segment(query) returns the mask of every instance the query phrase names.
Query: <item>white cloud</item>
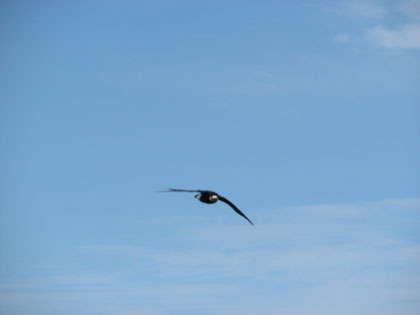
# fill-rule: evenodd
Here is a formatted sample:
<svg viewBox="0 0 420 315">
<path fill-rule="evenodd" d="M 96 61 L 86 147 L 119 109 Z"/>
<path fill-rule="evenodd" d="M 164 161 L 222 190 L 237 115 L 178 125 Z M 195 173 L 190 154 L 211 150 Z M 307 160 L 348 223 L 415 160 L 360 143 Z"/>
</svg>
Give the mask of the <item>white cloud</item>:
<svg viewBox="0 0 420 315">
<path fill-rule="evenodd" d="M 382 26 L 376 26 L 370 29 L 367 34 L 368 38 L 372 41 L 378 45 L 391 49 L 420 49 L 420 24 L 409 24 L 411 25 L 406 25 L 397 29 L 389 29 Z"/>
<path fill-rule="evenodd" d="M 394 3 L 390 2 L 358 1 L 345 1 L 340 4 L 335 11 L 350 17 L 364 18 L 369 22 L 381 19 L 381 25 L 367 28 L 367 31 L 362 31 L 362 35 L 358 34 L 351 35 L 343 33 L 337 34 L 332 40 L 338 43 L 360 42 L 360 39 L 366 38 L 371 42 L 381 47 L 388 49 L 397 49 L 401 50 L 420 49 L 420 26 L 419 22 L 420 16 L 420 0 L 404 0 Z M 400 21 L 400 26 L 388 26 L 389 21 Z"/>
</svg>

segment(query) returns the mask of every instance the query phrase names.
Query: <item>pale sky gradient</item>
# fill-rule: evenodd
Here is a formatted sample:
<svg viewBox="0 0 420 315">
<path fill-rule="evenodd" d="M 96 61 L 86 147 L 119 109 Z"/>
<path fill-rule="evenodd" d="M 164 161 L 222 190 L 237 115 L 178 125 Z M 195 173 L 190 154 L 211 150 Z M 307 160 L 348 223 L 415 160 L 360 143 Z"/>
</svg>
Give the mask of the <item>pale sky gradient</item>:
<svg viewBox="0 0 420 315">
<path fill-rule="evenodd" d="M 420 313 L 420 0 L 380 1 L 82 1 L 0 1 L 0 141 L 2 149 L 0 169 L 0 314 L 332 314 L 391 315 Z M 187 193 L 157 194 L 163 188 L 212 189 L 229 198 L 255 223 L 254 228 L 223 203 L 204 205 Z"/>
</svg>

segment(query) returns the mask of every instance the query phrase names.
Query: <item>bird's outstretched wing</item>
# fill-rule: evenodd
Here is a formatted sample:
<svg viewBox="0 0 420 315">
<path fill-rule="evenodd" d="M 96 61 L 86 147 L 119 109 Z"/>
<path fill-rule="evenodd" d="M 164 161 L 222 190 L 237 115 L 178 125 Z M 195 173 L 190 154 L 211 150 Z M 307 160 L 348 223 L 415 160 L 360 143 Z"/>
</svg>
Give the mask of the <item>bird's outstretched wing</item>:
<svg viewBox="0 0 420 315">
<path fill-rule="evenodd" d="M 160 191 L 161 192 L 203 192 L 203 190 L 192 190 L 176 189 L 169 189 Z"/>
<path fill-rule="evenodd" d="M 226 203 L 227 204 L 231 207 L 232 207 L 235 212 L 243 217 L 252 225 L 254 225 L 251 220 L 234 205 L 234 204 L 224 197 L 219 195 L 219 200 Z"/>
</svg>

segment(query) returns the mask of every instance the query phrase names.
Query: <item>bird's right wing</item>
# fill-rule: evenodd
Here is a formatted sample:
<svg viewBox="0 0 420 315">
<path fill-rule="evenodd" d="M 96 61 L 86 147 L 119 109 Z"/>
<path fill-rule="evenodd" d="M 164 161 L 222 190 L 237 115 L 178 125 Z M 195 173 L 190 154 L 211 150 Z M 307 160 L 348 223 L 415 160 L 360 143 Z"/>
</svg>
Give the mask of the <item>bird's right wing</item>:
<svg viewBox="0 0 420 315">
<path fill-rule="evenodd" d="M 234 204 L 224 197 L 219 195 L 219 200 L 227 204 L 238 214 L 243 217 L 252 225 L 254 225 L 250 219 L 234 205 Z"/>
</svg>

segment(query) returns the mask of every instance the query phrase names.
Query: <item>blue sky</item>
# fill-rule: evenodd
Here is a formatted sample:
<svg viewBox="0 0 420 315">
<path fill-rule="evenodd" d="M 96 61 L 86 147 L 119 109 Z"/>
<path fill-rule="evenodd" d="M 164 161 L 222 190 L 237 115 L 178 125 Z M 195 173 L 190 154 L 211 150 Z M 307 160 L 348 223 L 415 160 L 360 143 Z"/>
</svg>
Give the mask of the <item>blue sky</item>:
<svg viewBox="0 0 420 315">
<path fill-rule="evenodd" d="M 0 139 L 2 149 L 0 171 L 0 314 L 417 314 L 420 308 L 420 88 L 420 2 L 416 0 L 386 1 L 145 1 L 1 1 L 0 6 Z M 255 224 L 254 228 L 224 204 L 204 205 L 187 194 L 162 194 L 155 192 L 166 187 L 193 189 L 212 189 L 231 199 Z"/>
</svg>

